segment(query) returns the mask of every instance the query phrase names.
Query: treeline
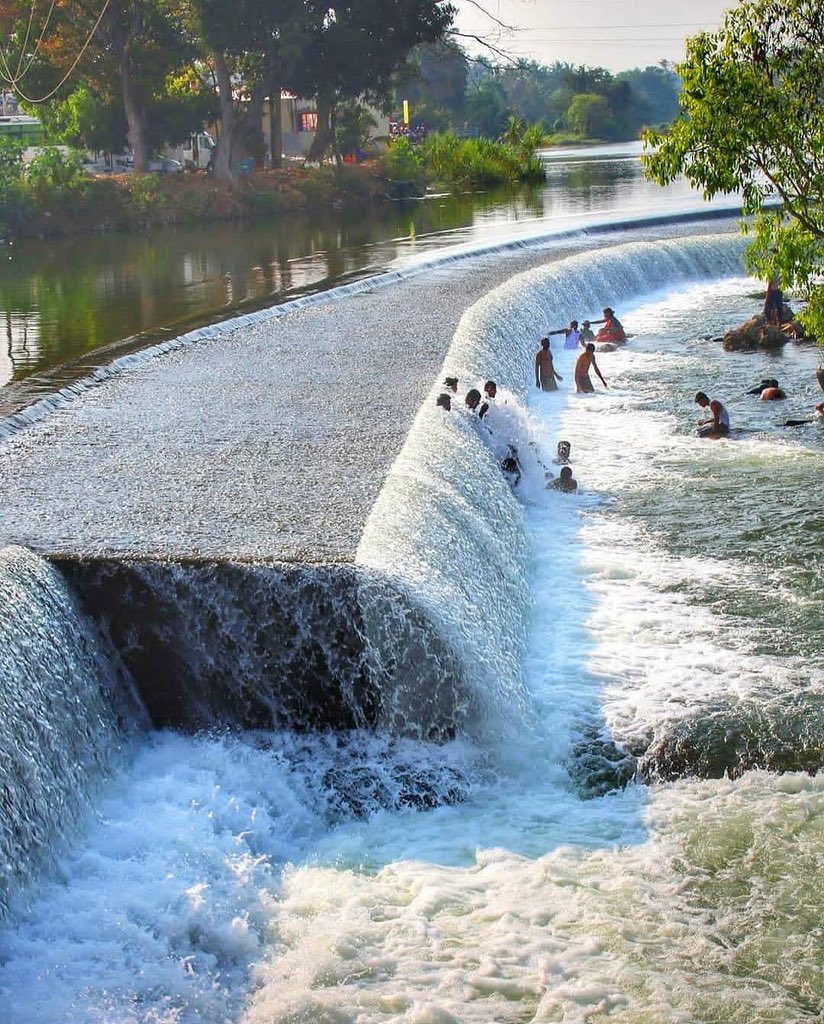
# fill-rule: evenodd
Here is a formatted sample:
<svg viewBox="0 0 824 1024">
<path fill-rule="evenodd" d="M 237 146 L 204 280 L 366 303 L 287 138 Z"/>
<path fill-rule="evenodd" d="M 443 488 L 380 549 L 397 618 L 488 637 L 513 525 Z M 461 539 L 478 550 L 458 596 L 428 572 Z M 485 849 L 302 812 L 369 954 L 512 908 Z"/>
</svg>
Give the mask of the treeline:
<svg viewBox="0 0 824 1024">
<path fill-rule="evenodd" d="M 558 62 L 548 66 L 526 61 L 500 67 L 470 61 L 463 49 L 447 38 L 432 44 L 420 45 L 412 54 L 400 87 L 412 104 L 413 120 L 425 122 L 432 130 L 472 131 L 495 139 L 505 134 L 513 119 L 528 124 L 541 124 L 548 136 L 617 141 L 636 139 L 643 128 L 664 125 L 678 116 L 680 81 L 672 66 L 666 62 L 643 69 L 628 70 L 614 75 L 604 68 L 579 66 Z"/>
<path fill-rule="evenodd" d="M 412 121 L 425 123 L 429 131 L 507 139 L 517 146 L 527 124 L 545 137 L 613 140 L 636 138 L 641 128 L 666 122 L 678 115 L 678 78 L 667 64 L 613 75 L 604 69 L 557 63 L 548 67 L 530 61 L 499 68 L 470 59 L 450 35 L 455 8 L 442 0 L 351 0 L 333 5 L 317 0 L 107 0 L 68 0 L 40 7 L 27 0 L 0 0 L 0 38 L 4 38 L 3 66 L 24 106 L 42 120 L 48 140 L 84 149 L 113 152 L 132 149 L 136 173 L 147 171 L 154 151 L 180 141 L 204 124 L 218 122 L 220 137 L 214 169 L 216 178 L 231 183 L 244 159 L 264 156 L 263 117 L 265 101 L 286 91 L 315 99 L 319 123 L 309 159 L 354 150 L 367 132 L 370 118 L 364 104 L 399 111 L 402 99 L 410 100 Z M 280 102 L 269 103 L 272 164 L 279 165 L 281 149 Z"/>
<path fill-rule="evenodd" d="M 394 75 L 414 46 L 442 39 L 454 16 L 454 8 L 441 0 L 346 0 L 342 4 L 309 0 L 107 0 L 70 0 L 40 7 L 27 0 L 0 0 L 0 36 L 4 41 L 3 65 L 15 93 L 42 119 L 49 138 L 80 147 L 118 152 L 127 141 L 134 154 L 135 172 L 146 172 L 152 152 L 164 143 L 176 143 L 204 122 L 219 120 L 221 137 L 214 170 L 217 177 L 231 182 L 242 160 L 261 146 L 264 101 L 285 91 L 317 99 L 318 125 L 313 157 L 321 156 L 333 145 L 336 110 L 341 103 L 363 99 L 384 103 L 390 95 Z M 272 123 L 274 160 L 279 157 L 279 124 Z M 280 102 L 271 105 L 274 120 L 279 114 Z"/>
</svg>

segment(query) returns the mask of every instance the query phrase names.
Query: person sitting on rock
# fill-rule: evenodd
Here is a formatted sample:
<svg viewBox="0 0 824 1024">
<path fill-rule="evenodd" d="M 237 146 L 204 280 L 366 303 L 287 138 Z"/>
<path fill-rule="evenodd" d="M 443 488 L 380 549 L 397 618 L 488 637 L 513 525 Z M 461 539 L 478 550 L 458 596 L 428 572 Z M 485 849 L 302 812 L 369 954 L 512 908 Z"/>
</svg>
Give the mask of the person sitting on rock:
<svg viewBox="0 0 824 1024">
<path fill-rule="evenodd" d="M 595 323 L 603 323 L 604 325 L 598 332 L 595 340 L 599 342 L 611 342 L 617 344 L 624 344 L 627 340 L 627 336 L 621 323 L 616 316 L 614 310 L 610 307 L 605 307 L 603 311 L 604 315 L 603 320 L 593 321 Z"/>
<path fill-rule="evenodd" d="M 780 280 L 777 274 L 773 274 L 767 285 L 763 314 L 768 323 L 775 326 L 781 326 L 783 305 L 783 294 L 780 284 Z"/>
</svg>

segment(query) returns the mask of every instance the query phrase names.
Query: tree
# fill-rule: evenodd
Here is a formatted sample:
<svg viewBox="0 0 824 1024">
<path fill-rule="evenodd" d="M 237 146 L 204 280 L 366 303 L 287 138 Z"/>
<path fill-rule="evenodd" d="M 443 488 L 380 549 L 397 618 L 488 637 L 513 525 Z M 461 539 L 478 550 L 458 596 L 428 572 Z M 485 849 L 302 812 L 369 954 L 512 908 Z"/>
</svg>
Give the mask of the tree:
<svg viewBox="0 0 824 1024">
<path fill-rule="evenodd" d="M 512 112 L 508 104 L 503 86 L 497 78 L 491 77 L 484 80 L 468 94 L 467 109 L 471 124 L 477 127 L 481 135 L 491 138 L 498 138 L 503 130 Z"/>
<path fill-rule="evenodd" d="M 109 0 L 105 7 L 97 0 L 62 0 L 39 9 L 25 0 L 1 0 L 0 15 L 9 29 L 10 70 L 21 79 L 15 89 L 28 101 L 26 107 L 39 115 L 58 137 L 94 147 L 101 141 L 119 149 L 126 139 L 118 138 L 123 124 L 134 155 L 135 172 L 147 171 L 153 142 L 178 140 L 163 138 L 161 106 L 170 114 L 174 99 L 167 80 L 190 62 L 195 54 L 185 38 L 174 0 Z M 181 100 L 190 105 L 190 95 Z"/>
<path fill-rule="evenodd" d="M 376 122 L 368 109 L 358 102 L 349 102 L 341 105 L 336 124 L 337 135 L 336 140 L 338 151 L 344 154 L 353 154 L 364 147 L 369 139 L 370 131 L 376 126 Z"/>
<path fill-rule="evenodd" d="M 754 215 L 753 238 L 747 256 L 749 268 L 766 280 L 777 271 L 783 287 L 792 287 L 809 302 L 801 317 L 811 331 L 824 340 L 824 289 L 815 282 L 824 271 L 824 118 L 820 115 L 824 87 L 824 11 L 819 0 L 744 0 L 726 16 L 720 31 L 701 34 L 688 40 L 685 61 L 676 68 L 682 79 L 681 115 L 668 132 L 646 131 L 644 161 L 647 177 L 666 185 L 681 173 L 708 198 L 718 194 L 741 193 L 744 214 Z M 777 208 L 764 204 L 775 197 L 780 202 Z"/>
<path fill-rule="evenodd" d="M 305 33 L 305 14 L 309 5 L 301 0 L 188 0 L 190 33 L 200 42 L 203 57 L 211 63 L 217 90 L 220 116 L 220 136 L 214 168 L 215 177 L 229 184 L 236 182 L 241 161 L 249 154 L 262 155 L 263 146 L 262 129 L 263 104 L 267 94 L 278 107 L 288 53 L 300 51 Z"/>
<path fill-rule="evenodd" d="M 399 99 L 407 98 L 415 109 L 425 107 L 449 110 L 457 119 L 462 116 L 466 98 L 467 74 L 467 55 L 453 40 L 443 39 L 433 43 L 422 44 L 413 50 L 406 65 L 401 68 L 396 80 L 396 89 Z"/>
<path fill-rule="evenodd" d="M 609 102 L 604 96 L 588 93 L 580 93 L 573 98 L 566 115 L 567 122 L 570 129 L 585 138 L 608 138 L 612 132 L 613 117 Z"/>
<path fill-rule="evenodd" d="M 438 0 L 346 0 L 330 7 L 329 0 L 307 0 L 306 46 L 302 61 L 297 63 L 290 76 L 293 91 L 305 96 L 316 96 L 319 127 L 309 157 L 319 159 L 334 145 L 336 108 L 340 102 L 364 99 L 380 103 L 389 97 L 394 74 L 413 48 L 424 42 L 432 43 L 442 38 L 454 18 L 455 8 Z"/>
</svg>

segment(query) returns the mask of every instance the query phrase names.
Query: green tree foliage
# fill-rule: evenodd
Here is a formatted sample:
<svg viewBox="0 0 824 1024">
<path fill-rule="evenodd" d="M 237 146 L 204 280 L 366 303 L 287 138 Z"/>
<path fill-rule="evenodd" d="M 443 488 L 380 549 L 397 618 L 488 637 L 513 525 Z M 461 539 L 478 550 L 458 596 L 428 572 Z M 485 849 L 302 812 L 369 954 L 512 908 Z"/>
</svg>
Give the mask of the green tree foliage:
<svg viewBox="0 0 824 1024">
<path fill-rule="evenodd" d="M 765 279 L 777 271 L 784 286 L 793 288 L 810 301 L 801 318 L 820 339 L 824 339 L 824 289 L 817 283 L 824 269 L 824 119 L 820 114 L 824 87 L 824 9 L 818 0 L 744 0 L 726 16 L 721 30 L 688 39 L 685 61 L 677 67 L 683 81 L 682 113 L 669 132 L 647 131 L 644 161 L 648 177 L 665 185 L 681 174 L 707 195 L 741 193 L 744 212 L 755 216 L 748 266 Z M 767 200 L 778 199 L 778 207 L 764 207 Z"/>
<path fill-rule="evenodd" d="M 24 144 L 18 140 L 6 137 L 0 137 L 0 206 L 6 203 L 21 181 L 23 174 L 23 156 Z"/>
<path fill-rule="evenodd" d="M 611 132 L 611 126 L 613 122 L 612 110 L 608 101 L 604 96 L 590 93 L 580 93 L 574 96 L 566 115 L 567 124 L 572 130 L 584 138 L 607 138 Z"/>
<path fill-rule="evenodd" d="M 498 138 L 504 130 L 508 120 L 513 113 L 512 108 L 509 106 L 504 86 L 497 76 L 483 79 L 469 91 L 466 106 L 469 123 L 478 130 L 481 135 L 490 138 Z"/>
<path fill-rule="evenodd" d="M 391 94 L 394 76 L 415 46 L 440 40 L 452 22 L 455 11 L 451 5 L 440 0 L 346 0 L 330 7 L 327 0 L 310 0 L 305 6 L 309 17 L 303 60 L 295 67 L 290 81 L 298 94 L 317 97 L 319 127 L 310 156 L 320 158 L 334 142 L 334 124 L 338 103 L 363 98 L 376 102 L 385 102 Z"/>
<path fill-rule="evenodd" d="M 100 152 L 117 153 L 125 147 L 127 142 L 127 123 L 122 103 L 103 98 L 88 81 L 82 81 L 63 99 L 57 99 L 37 109 L 47 137 L 51 141 Z"/>
<path fill-rule="evenodd" d="M 414 120 L 424 120 L 432 129 L 456 128 L 465 117 L 466 94 L 468 75 L 468 62 L 466 54 L 453 40 L 442 39 L 434 43 L 424 43 L 414 49 L 405 64 L 399 70 L 395 83 L 395 105 L 398 109 L 402 100 L 407 98 L 414 113 Z M 430 111 L 437 111 L 434 119 Z"/>
<path fill-rule="evenodd" d="M 636 129 L 666 125 L 679 115 L 678 97 L 680 88 L 680 79 L 671 64 L 662 61 L 659 65 L 622 72 L 617 75 L 617 79 L 628 84 L 633 94 L 634 120 Z"/>
<path fill-rule="evenodd" d="M 190 94 L 177 94 L 170 86 L 176 72 L 188 66 L 196 53 L 180 15 L 179 4 L 171 0 L 110 0 L 103 11 L 99 0 L 75 0 L 39 7 L 26 0 L 2 0 L 6 19 L 11 28 L 5 45 L 14 67 L 18 60 L 27 70 L 21 93 L 36 102 L 49 95 L 47 103 L 31 102 L 25 106 L 43 120 L 54 141 L 112 150 L 122 149 L 128 140 L 134 153 L 136 171 L 146 171 L 153 146 L 179 140 L 170 136 L 169 128 L 177 129 L 181 119 L 175 117 L 175 105 L 192 106 Z M 205 93 L 205 83 L 201 83 L 200 94 Z"/>
<path fill-rule="evenodd" d="M 376 121 L 368 109 L 362 104 L 355 102 L 350 102 L 341 105 L 337 113 L 336 126 L 336 140 L 338 151 L 344 154 L 351 154 L 365 146 L 371 131 L 376 125 Z"/>
</svg>

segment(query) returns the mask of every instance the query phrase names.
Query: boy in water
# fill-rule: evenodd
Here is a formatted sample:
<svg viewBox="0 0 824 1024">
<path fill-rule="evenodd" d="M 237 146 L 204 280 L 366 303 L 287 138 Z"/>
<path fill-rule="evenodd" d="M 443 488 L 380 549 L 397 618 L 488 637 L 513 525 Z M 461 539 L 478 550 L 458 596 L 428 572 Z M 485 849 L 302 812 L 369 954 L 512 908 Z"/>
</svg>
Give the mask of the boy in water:
<svg viewBox="0 0 824 1024">
<path fill-rule="evenodd" d="M 565 465 L 570 462 L 571 450 L 571 442 L 564 440 L 558 442 L 556 452 L 556 457 L 553 461 L 557 464 L 561 465 Z"/>
<path fill-rule="evenodd" d="M 564 466 L 561 470 L 558 478 L 550 481 L 547 485 L 547 488 L 567 493 L 572 493 L 576 491 L 578 486 L 576 481 L 572 475 L 572 469 L 568 466 Z"/>
<path fill-rule="evenodd" d="M 593 369 L 603 384 L 605 388 L 608 386 L 597 365 L 595 358 L 595 343 L 588 343 L 585 349 L 577 359 L 575 369 L 575 380 L 577 392 L 590 393 L 594 392 L 594 387 L 589 376 L 589 369 Z"/>
<path fill-rule="evenodd" d="M 553 359 L 551 351 L 549 338 L 545 337 L 540 340 L 541 348 L 535 358 L 535 371 L 536 387 L 546 391 L 557 390 L 557 381 L 564 380 L 554 369 Z"/>
</svg>

